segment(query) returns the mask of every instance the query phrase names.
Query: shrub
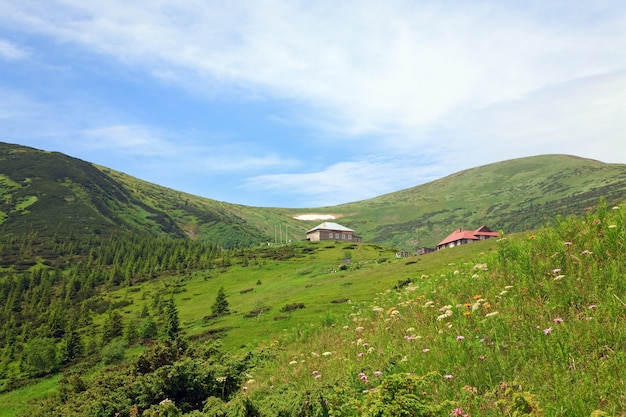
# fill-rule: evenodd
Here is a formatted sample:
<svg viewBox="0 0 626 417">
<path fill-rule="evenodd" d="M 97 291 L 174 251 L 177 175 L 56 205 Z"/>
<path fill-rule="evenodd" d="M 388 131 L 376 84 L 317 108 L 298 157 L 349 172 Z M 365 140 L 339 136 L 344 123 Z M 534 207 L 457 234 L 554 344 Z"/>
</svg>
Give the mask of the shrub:
<svg viewBox="0 0 626 417">
<path fill-rule="evenodd" d="M 123 360 L 126 346 L 125 342 L 120 338 L 116 338 L 102 348 L 101 355 L 101 359 L 104 364 L 107 365 L 119 362 Z"/>
<path fill-rule="evenodd" d="M 293 303 L 291 304 L 285 305 L 280 311 L 284 313 L 289 312 L 291 312 L 300 309 L 304 309 L 305 307 L 306 306 L 302 303 Z"/>
</svg>

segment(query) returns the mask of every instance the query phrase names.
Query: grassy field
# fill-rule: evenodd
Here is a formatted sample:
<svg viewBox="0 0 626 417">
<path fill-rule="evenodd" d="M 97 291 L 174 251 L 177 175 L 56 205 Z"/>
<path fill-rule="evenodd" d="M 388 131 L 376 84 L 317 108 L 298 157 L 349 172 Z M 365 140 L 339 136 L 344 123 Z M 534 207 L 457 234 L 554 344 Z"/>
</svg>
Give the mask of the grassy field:
<svg viewBox="0 0 626 417">
<path fill-rule="evenodd" d="M 259 346 L 268 345 L 301 328 L 333 325 L 351 311 L 353 305 L 370 301 L 374 294 L 393 289 L 397 284 L 449 268 L 451 264 L 495 250 L 496 239 L 487 241 L 421 256 L 397 259 L 394 251 L 377 245 L 361 244 L 357 245 L 334 241 L 314 243 L 303 242 L 257 250 L 245 251 L 230 260 L 232 266 L 168 277 L 107 293 L 105 297 L 114 302 L 128 304 L 121 309 L 125 322 L 134 321 L 139 326 L 142 320 L 140 314 L 144 307 L 152 308 L 156 294 L 166 300 L 173 295 L 184 332 L 189 338 L 200 342 L 217 337 L 225 351 L 252 350 Z M 0 394 L 0 417 L 17 416 L 27 411 L 30 400 L 42 398 L 53 393 L 60 377 L 54 377 L 8 393 Z M 212 305 L 219 288 L 224 287 L 231 312 L 227 316 L 210 319 Z M 126 358 L 136 356 L 141 351 L 136 347 L 126 352 Z M 280 311 L 287 306 L 301 304 L 305 307 L 287 311 Z M 95 323 L 101 325 L 107 314 L 93 317 Z M 350 264 L 344 264 L 344 258 L 350 257 Z"/>
</svg>

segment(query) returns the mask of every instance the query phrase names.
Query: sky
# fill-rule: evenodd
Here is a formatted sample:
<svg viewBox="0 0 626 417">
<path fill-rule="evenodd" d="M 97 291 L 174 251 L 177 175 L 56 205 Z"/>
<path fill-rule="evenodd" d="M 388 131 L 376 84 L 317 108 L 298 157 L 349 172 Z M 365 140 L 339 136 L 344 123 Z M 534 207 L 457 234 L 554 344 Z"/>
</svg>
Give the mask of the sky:
<svg viewBox="0 0 626 417">
<path fill-rule="evenodd" d="M 610 163 L 626 163 L 626 3 L 622 0 L 531 0 L 522 2 L 497 0 L 361 0 L 179 0 L 174 2 L 150 0 L 0 0 L 0 141 L 65 153 L 160 185 L 212 199 L 251 206 L 313 208 L 362 200 L 429 182 L 461 170 L 510 159 L 543 154 L 569 154 Z"/>
</svg>

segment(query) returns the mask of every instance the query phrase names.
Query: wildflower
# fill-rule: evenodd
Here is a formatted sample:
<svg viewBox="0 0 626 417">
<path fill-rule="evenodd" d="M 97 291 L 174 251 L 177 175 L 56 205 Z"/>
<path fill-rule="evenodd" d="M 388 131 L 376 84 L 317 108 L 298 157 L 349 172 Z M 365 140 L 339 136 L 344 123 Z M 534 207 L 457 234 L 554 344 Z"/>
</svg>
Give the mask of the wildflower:
<svg viewBox="0 0 626 417">
<path fill-rule="evenodd" d="M 454 378 L 453 375 L 449 374 L 447 374 L 443 376 L 445 379 L 452 379 Z"/>
<path fill-rule="evenodd" d="M 472 297 L 474 298 L 473 299 L 477 300 L 483 297 L 481 296 L 483 295 L 476 295 Z"/>
<path fill-rule="evenodd" d="M 410 341 L 416 340 L 416 337 L 414 336 L 405 335 L 404 338 L 405 340 Z"/>
<path fill-rule="evenodd" d="M 319 357 L 320 356 L 319 354 L 315 352 L 311 352 L 311 355 L 315 357 Z"/>
<path fill-rule="evenodd" d="M 363 357 L 364 355 L 364 353 L 363 352 L 359 352 L 357 356 L 359 357 Z"/>
<path fill-rule="evenodd" d="M 321 379 L 322 377 L 322 375 L 321 374 L 317 374 L 313 377 L 316 379 Z"/>
<path fill-rule="evenodd" d="M 373 311 L 378 312 L 379 312 L 379 313 L 384 311 L 384 309 L 383 308 L 378 306 L 374 306 L 372 309 Z"/>
<path fill-rule="evenodd" d="M 509 292 L 506 290 L 504 290 L 500 292 L 500 295 L 505 295 Z"/>
<path fill-rule="evenodd" d="M 456 337 L 456 340 L 462 340 L 466 338 L 462 335 L 460 335 Z"/>
<path fill-rule="evenodd" d="M 508 289 L 510 289 L 514 287 L 515 286 L 509 285 L 508 285 L 503 288 Z"/>
<path fill-rule="evenodd" d="M 569 242 L 564 242 L 565 245 L 568 246 L 572 245 L 572 242 L 567 241 Z"/>
<path fill-rule="evenodd" d="M 479 360 L 484 361 L 485 360 L 485 356 L 481 355 L 479 356 Z"/>
<path fill-rule="evenodd" d="M 451 309 L 452 307 L 451 305 L 447 305 L 442 307 L 438 310 L 441 312 L 446 312 L 446 311 Z"/>
<path fill-rule="evenodd" d="M 377 377 L 380 377 L 382 375 L 382 371 L 374 371 L 374 375 Z"/>
<path fill-rule="evenodd" d="M 530 234 L 529 239 L 536 239 L 536 235 L 531 235 Z"/>
<path fill-rule="evenodd" d="M 596 304 L 592 304 L 587 307 L 588 309 L 592 309 L 596 308 Z"/>
<path fill-rule="evenodd" d="M 289 362 L 289 365 L 292 365 L 297 364 L 297 361 L 293 360 Z"/>
<path fill-rule="evenodd" d="M 360 326 L 358 327 L 356 327 L 355 330 L 356 332 L 360 332 L 364 330 L 364 328 Z"/>
<path fill-rule="evenodd" d="M 421 351 L 424 353 L 428 353 L 430 350 L 431 349 L 425 348 Z"/>
<path fill-rule="evenodd" d="M 495 312 L 488 313 L 484 316 L 486 317 L 489 317 L 494 316 L 499 314 L 498 311 L 493 311 Z"/>
<path fill-rule="evenodd" d="M 451 414 L 451 416 L 465 416 L 468 414 L 465 414 L 461 407 L 457 407 Z"/>
<path fill-rule="evenodd" d="M 611 228 L 615 228 L 618 227 L 614 224 L 612 224 L 607 227 Z"/>
<path fill-rule="evenodd" d="M 472 315 L 471 314 L 471 312 L 469 311 L 464 311 L 463 315 L 464 314 L 466 316 Z"/>
<path fill-rule="evenodd" d="M 564 320 L 560 317 L 556 317 L 558 318 L 553 319 L 554 323 L 562 323 L 563 321 Z"/>
<path fill-rule="evenodd" d="M 581 255 L 585 255 L 592 254 L 592 252 L 588 250 L 583 250 L 581 253 Z"/>
<path fill-rule="evenodd" d="M 555 277 L 552 279 L 556 281 L 560 280 L 566 276 L 564 275 L 559 275 Z"/>
<path fill-rule="evenodd" d="M 327 352 L 323 352 L 322 354 L 323 356 L 327 356 L 332 355 L 332 352 L 328 351 Z"/>
<path fill-rule="evenodd" d="M 410 333 L 414 332 L 415 330 L 415 328 L 411 327 L 409 329 L 408 327 L 405 331 L 405 332 Z"/>
<path fill-rule="evenodd" d="M 551 327 L 548 328 L 543 330 L 543 333 L 546 335 L 551 334 L 553 330 L 553 328 Z"/>
<path fill-rule="evenodd" d="M 557 269 L 553 269 L 552 272 L 552 273 L 556 274 L 560 272 L 562 270 L 559 268 L 555 268 Z"/>
</svg>

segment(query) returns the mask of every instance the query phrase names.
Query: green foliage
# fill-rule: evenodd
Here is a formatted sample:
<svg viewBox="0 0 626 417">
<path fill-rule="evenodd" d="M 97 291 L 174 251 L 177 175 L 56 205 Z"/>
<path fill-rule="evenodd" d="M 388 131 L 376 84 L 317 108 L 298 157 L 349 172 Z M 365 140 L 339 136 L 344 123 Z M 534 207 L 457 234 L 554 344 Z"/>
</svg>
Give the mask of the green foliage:
<svg viewBox="0 0 626 417">
<path fill-rule="evenodd" d="M 102 343 L 104 346 L 116 338 L 122 337 L 124 329 L 123 318 L 121 314 L 116 310 L 111 310 L 107 315 L 106 319 L 103 325 L 102 338 Z"/>
<path fill-rule="evenodd" d="M 229 313 L 229 304 L 227 300 L 225 291 L 223 285 L 218 291 L 215 301 L 211 308 L 213 316 L 222 316 Z"/>
<path fill-rule="evenodd" d="M 30 340 L 24 347 L 24 351 L 22 357 L 22 368 L 27 372 L 35 376 L 41 376 L 47 374 L 56 370 L 59 364 L 59 359 L 56 346 L 54 340 L 49 338 L 36 338 Z"/>
<path fill-rule="evenodd" d="M 364 406 L 364 411 L 362 415 L 365 417 L 398 417 L 402 416 L 423 417 L 433 417 L 441 415 L 443 406 L 438 404 L 434 404 L 432 397 L 429 393 L 435 385 L 434 380 L 437 375 L 433 374 L 422 376 L 417 376 L 410 374 L 395 374 L 384 378 L 378 387 L 367 395 Z"/>
<path fill-rule="evenodd" d="M 165 332 L 167 337 L 172 340 L 177 338 L 180 330 L 180 324 L 178 316 L 178 311 L 174 302 L 173 298 L 170 298 L 166 306 L 165 311 Z"/>
<path fill-rule="evenodd" d="M 158 330 L 157 326 L 155 322 L 151 316 L 147 316 L 142 323 L 139 329 L 139 337 L 142 339 L 155 339 L 158 335 Z"/>
<path fill-rule="evenodd" d="M 61 356 L 62 362 L 66 363 L 71 361 L 81 356 L 84 350 L 81 337 L 75 325 L 73 323 L 68 326 L 68 330 L 66 331 L 64 336 L 61 342 Z"/>
<path fill-rule="evenodd" d="M 126 347 L 125 341 L 121 338 L 117 338 L 112 340 L 101 349 L 101 359 L 103 364 L 108 365 L 120 362 L 124 359 Z"/>
</svg>

